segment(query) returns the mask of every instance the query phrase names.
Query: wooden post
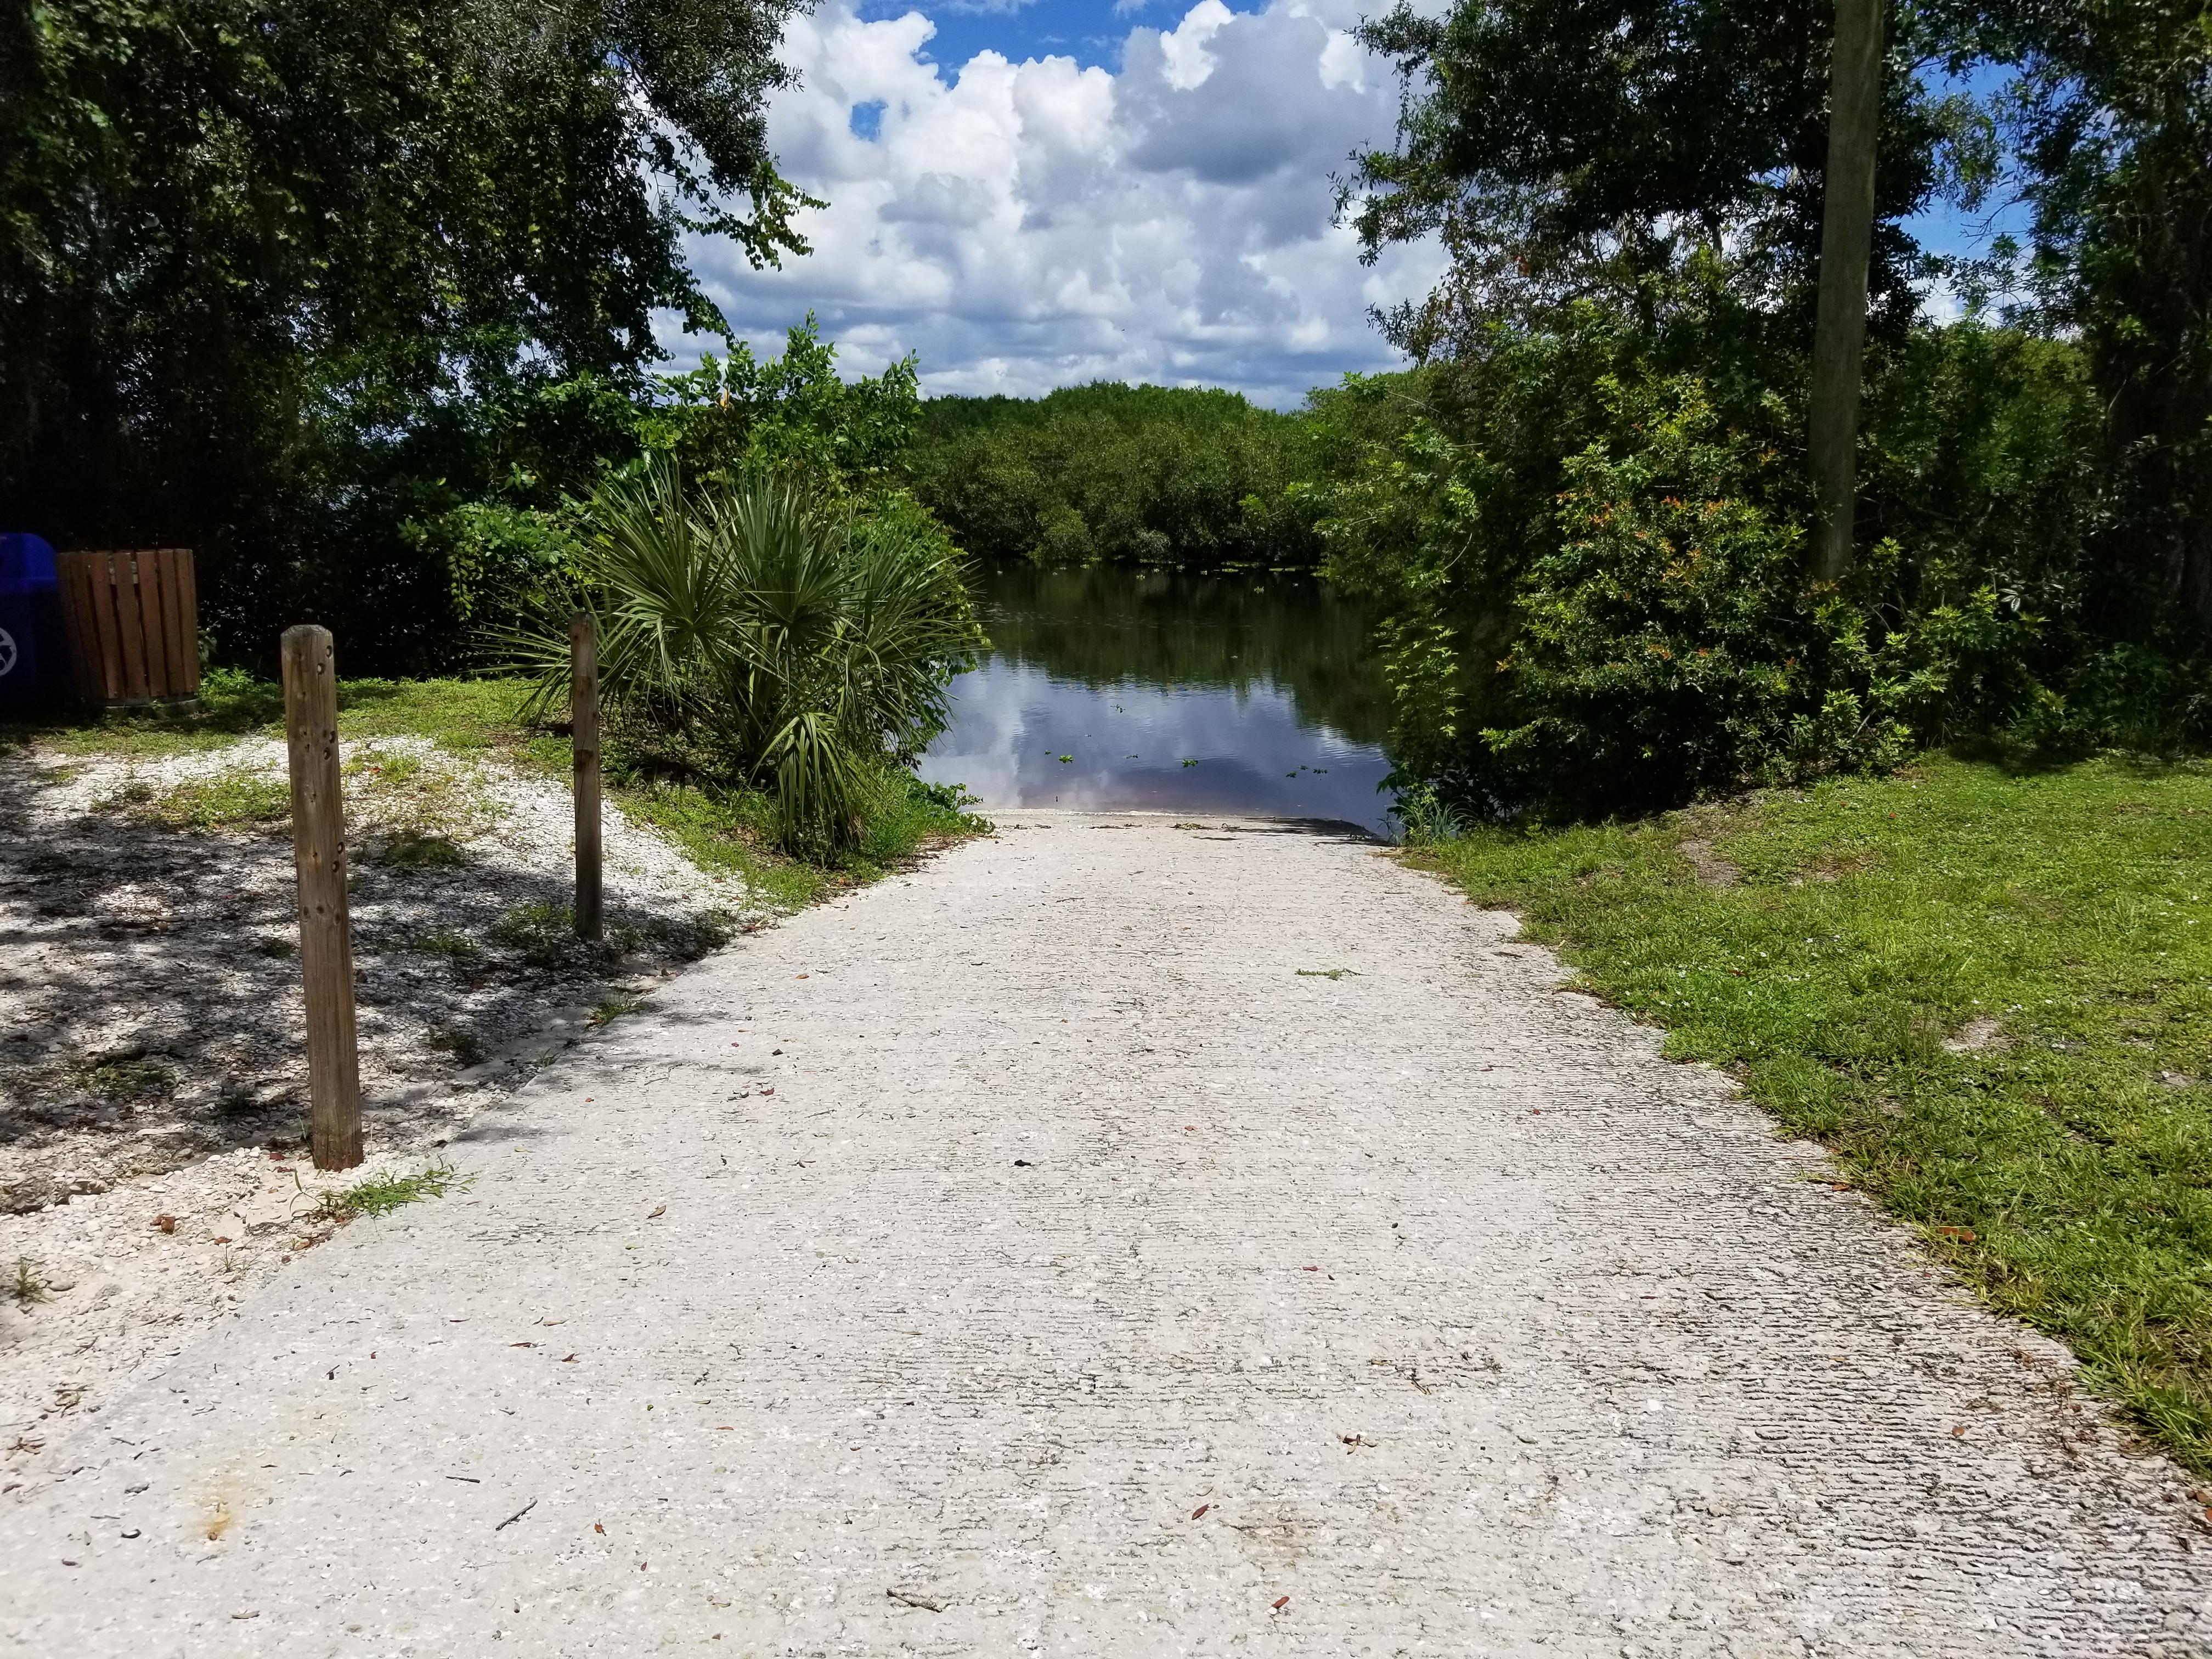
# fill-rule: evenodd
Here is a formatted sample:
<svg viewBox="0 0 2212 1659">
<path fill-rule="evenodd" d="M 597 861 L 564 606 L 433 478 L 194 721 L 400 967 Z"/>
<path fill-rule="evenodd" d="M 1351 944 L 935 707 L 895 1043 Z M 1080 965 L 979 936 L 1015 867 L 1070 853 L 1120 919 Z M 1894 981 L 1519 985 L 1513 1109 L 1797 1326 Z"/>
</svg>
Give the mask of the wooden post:
<svg viewBox="0 0 2212 1659">
<path fill-rule="evenodd" d="M 1856 443 L 1874 211 L 1881 82 L 1884 0 L 1837 0 L 1831 75 L 1831 131 L 1824 191 L 1824 213 L 1808 435 L 1808 458 L 1817 500 L 1811 572 L 1819 580 L 1838 580 L 1853 564 L 1856 503 Z"/>
<path fill-rule="evenodd" d="M 591 611 L 577 611 L 571 621 L 572 681 L 571 708 L 575 861 L 574 929 L 580 939 L 594 942 L 601 938 L 603 926 L 602 827 L 599 691 L 595 621 Z"/>
<path fill-rule="evenodd" d="M 311 1089 L 311 1152 L 316 1168 L 329 1170 L 355 1168 L 363 1158 L 353 978 L 333 646 L 331 633 L 317 625 L 290 628 L 282 637 L 282 654 Z"/>
</svg>

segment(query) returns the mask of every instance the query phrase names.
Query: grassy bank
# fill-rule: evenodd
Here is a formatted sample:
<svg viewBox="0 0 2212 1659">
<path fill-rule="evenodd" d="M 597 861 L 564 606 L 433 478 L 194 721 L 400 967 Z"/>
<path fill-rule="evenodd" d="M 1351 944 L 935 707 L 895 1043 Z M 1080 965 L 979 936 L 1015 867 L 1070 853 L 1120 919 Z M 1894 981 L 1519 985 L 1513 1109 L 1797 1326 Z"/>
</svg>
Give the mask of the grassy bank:
<svg viewBox="0 0 2212 1659">
<path fill-rule="evenodd" d="M 982 822 L 963 812 L 953 794 L 896 775 L 883 776 L 867 802 L 866 831 L 857 850 L 829 867 L 789 857 L 773 844 L 773 805 L 760 792 L 702 787 L 698 783 L 652 776 L 629 766 L 618 741 L 605 754 L 607 793 L 633 821 L 651 824 L 701 867 L 739 875 L 759 896 L 781 908 L 798 908 L 842 887 L 872 879 L 913 858 L 937 840 L 975 833 Z M 410 680 L 358 679 L 341 683 L 339 727 L 347 738 L 422 738 L 458 752 L 495 750 L 520 765 L 565 777 L 572 762 L 568 738 L 559 731 L 528 725 L 516 716 L 531 684 L 514 678 Z M 234 672 L 215 671 L 204 684 L 201 712 L 190 717 L 149 715 L 0 726 L 0 756 L 31 743 L 64 755 L 142 759 L 222 748 L 249 734 L 283 737 L 280 688 Z"/>
<path fill-rule="evenodd" d="M 1532 937 L 1559 946 L 1588 991 L 1668 1031 L 1668 1054 L 1726 1067 L 1791 1131 L 1826 1143 L 1858 1185 L 1923 1233 L 1931 1249 L 1997 1306 L 2071 1343 L 2093 1381 L 2196 1471 L 2212 1471 L 2212 766 L 2096 762 L 2039 773 L 1941 757 L 1887 781 L 1838 781 L 1633 823 L 1540 831 L 1486 830 L 1413 854 L 1484 903 L 1515 908 Z"/>
</svg>

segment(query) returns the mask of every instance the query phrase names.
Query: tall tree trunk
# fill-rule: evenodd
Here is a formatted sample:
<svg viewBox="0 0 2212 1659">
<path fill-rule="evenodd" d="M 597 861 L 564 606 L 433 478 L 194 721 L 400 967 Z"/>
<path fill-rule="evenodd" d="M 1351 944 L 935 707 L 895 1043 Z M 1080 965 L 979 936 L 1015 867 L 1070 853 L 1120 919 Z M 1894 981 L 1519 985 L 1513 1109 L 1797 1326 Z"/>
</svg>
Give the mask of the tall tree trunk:
<svg viewBox="0 0 2212 1659">
<path fill-rule="evenodd" d="M 1822 580 L 1838 580 L 1853 563 L 1856 497 L 1855 453 L 1874 210 L 1885 0 L 1837 0 L 1832 61 L 1830 147 L 1827 160 L 1808 441 L 1809 458 L 1818 515 L 1812 552 L 1813 574 Z"/>
</svg>

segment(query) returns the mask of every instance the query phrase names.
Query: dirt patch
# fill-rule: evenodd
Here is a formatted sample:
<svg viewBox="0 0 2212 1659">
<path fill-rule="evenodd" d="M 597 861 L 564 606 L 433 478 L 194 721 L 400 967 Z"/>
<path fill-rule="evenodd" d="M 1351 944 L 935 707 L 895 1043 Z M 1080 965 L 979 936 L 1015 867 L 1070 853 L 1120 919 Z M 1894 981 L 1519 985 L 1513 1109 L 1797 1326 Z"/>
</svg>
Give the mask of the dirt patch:
<svg viewBox="0 0 2212 1659">
<path fill-rule="evenodd" d="M 1719 888 L 1734 887 L 1741 884 L 1741 872 L 1736 866 L 1715 853 L 1711 840 L 1701 836 L 1683 841 L 1677 849 L 1689 863 L 1701 884 Z"/>
<path fill-rule="evenodd" d="M 1994 1018 L 1980 1017 L 1967 1022 L 1951 1036 L 1942 1040 L 1942 1048 L 1951 1053 L 1980 1053 L 1998 1051 L 2012 1046 L 2000 1022 Z"/>
</svg>

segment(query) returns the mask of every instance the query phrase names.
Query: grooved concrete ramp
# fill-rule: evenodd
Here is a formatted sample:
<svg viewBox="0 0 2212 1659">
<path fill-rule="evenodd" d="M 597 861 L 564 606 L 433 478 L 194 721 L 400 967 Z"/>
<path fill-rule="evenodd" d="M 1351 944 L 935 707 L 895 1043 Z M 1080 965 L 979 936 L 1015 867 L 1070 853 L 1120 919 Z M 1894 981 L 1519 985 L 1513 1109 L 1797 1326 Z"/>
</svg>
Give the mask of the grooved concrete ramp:
<svg viewBox="0 0 2212 1659">
<path fill-rule="evenodd" d="M 0 1503 L 0 1626 L 14 1651 L 46 1655 L 2140 1655 L 2203 1652 L 2208 1540 L 2168 1464 L 2136 1457 L 2069 1398 L 2057 1350 L 1972 1309 L 1890 1227 L 1708 1073 L 1661 1062 L 1652 1035 L 1554 986 L 1557 967 L 1513 930 L 1350 835 L 1297 826 L 1012 813 L 999 836 L 746 940 L 618 1023 L 455 1151 L 475 1189 L 349 1231 L 62 1449 L 74 1473 Z"/>
</svg>

